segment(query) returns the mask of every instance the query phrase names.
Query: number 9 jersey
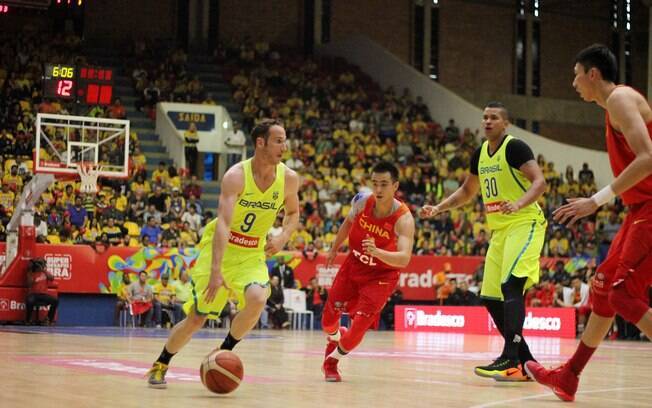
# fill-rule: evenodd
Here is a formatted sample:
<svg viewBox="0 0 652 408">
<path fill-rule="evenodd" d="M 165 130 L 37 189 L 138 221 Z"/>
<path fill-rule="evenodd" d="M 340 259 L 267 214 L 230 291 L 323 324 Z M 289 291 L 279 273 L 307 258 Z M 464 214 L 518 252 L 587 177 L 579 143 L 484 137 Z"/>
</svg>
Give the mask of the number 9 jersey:
<svg viewBox="0 0 652 408">
<path fill-rule="evenodd" d="M 532 184 L 519 169 L 526 162 L 534 159 L 533 153 L 526 144 L 510 135 L 506 135 L 498 148 L 493 154 L 489 154 L 489 144 L 486 140 L 475 153 L 471 161 L 471 172 L 479 177 L 482 197 L 486 212 L 488 225 L 491 230 L 502 229 L 519 222 L 526 222 L 535 220 L 542 223 L 545 219 L 544 214 L 537 202 L 531 204 L 512 214 L 502 214 L 501 209 L 502 202 L 514 202 L 521 198 Z"/>
<path fill-rule="evenodd" d="M 279 163 L 276 168 L 276 177 L 273 183 L 265 192 L 261 192 L 254 181 L 251 164 L 251 159 L 242 162 L 245 180 L 244 189 L 236 201 L 232 215 L 229 238 L 224 257 L 246 257 L 263 252 L 267 235 L 284 203 L 285 181 L 285 164 Z M 217 218 L 207 225 L 199 245 L 200 250 L 205 246 L 212 244 L 213 236 Z"/>
<path fill-rule="evenodd" d="M 221 271 L 225 282 L 229 289 L 223 287 L 219 289 L 217 295 L 212 302 L 206 303 L 204 292 L 209 283 L 213 253 L 212 244 L 216 226 L 217 218 L 206 225 L 198 247 L 200 253 L 189 274 L 192 286 L 192 298 L 182 306 L 187 315 L 192 308 L 199 315 L 219 316 L 229 296 L 235 295 L 238 300 L 238 308 L 242 309 L 245 304 L 244 292 L 252 283 L 265 287 L 270 283 L 264 250 L 267 235 L 284 204 L 285 180 L 285 164 L 279 163 L 276 168 L 276 177 L 271 186 L 264 192 L 260 191 L 254 181 L 250 159 L 240 163 L 243 169 L 245 182 L 243 191 L 236 200 L 231 221 L 228 241 L 222 258 Z"/>
</svg>

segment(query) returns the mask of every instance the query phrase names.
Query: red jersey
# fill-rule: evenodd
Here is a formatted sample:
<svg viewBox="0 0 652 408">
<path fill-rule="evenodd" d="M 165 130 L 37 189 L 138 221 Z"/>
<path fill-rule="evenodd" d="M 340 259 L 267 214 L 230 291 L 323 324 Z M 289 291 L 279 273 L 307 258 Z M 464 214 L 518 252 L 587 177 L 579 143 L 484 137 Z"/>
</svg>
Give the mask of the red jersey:
<svg viewBox="0 0 652 408">
<path fill-rule="evenodd" d="M 29 289 L 29 293 L 40 294 L 48 294 L 48 285 L 47 276 L 44 271 L 33 272 L 32 275 L 33 281 Z"/>
<path fill-rule="evenodd" d="M 635 159 L 636 155 L 630 148 L 623 134 L 615 130 L 611 125 L 608 112 L 606 112 L 606 141 L 610 164 L 615 178 Z M 652 200 L 652 175 L 649 175 L 634 186 L 620 195 L 625 205 L 630 205 L 650 200 Z M 649 135 L 652 137 L 652 121 L 646 124 Z"/>
<path fill-rule="evenodd" d="M 363 249 L 362 242 L 366 237 L 371 237 L 375 240 L 375 244 L 377 248 L 389 251 L 396 251 L 397 247 L 397 236 L 395 232 L 395 225 L 398 219 L 410 210 L 403 202 L 389 217 L 379 218 L 374 217 L 373 212 L 376 201 L 375 197 L 371 194 L 368 198 L 363 209 L 355 217 L 348 235 L 350 249 L 349 258 L 355 259 L 357 264 L 365 269 L 369 272 L 385 272 L 398 270 L 397 268 L 386 264 L 377 259 L 365 254 Z"/>
</svg>

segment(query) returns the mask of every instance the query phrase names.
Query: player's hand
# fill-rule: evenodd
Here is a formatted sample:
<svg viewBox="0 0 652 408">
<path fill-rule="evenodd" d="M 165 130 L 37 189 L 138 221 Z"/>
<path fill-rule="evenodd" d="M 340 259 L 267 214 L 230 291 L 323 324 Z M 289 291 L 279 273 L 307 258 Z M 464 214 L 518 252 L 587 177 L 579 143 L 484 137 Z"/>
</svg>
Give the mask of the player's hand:
<svg viewBox="0 0 652 408">
<path fill-rule="evenodd" d="M 599 208 L 595 201 L 591 198 L 567 198 L 568 203 L 560 207 L 553 212 L 553 219 L 560 224 L 564 224 L 569 227 L 573 225 L 578 220 L 595 212 Z"/>
<path fill-rule="evenodd" d="M 206 303 L 211 303 L 215 298 L 220 287 L 224 286 L 226 288 L 223 277 L 220 270 L 212 270 L 208 285 L 203 292 Z"/>
<path fill-rule="evenodd" d="M 337 254 L 337 251 L 331 249 L 331 250 L 328 251 L 326 261 L 326 266 L 329 267 L 331 266 L 335 259 Z"/>
<path fill-rule="evenodd" d="M 518 212 L 520 210 L 520 206 L 518 204 L 507 201 L 505 201 L 501 204 L 500 209 L 503 214 L 510 214 Z"/>
<path fill-rule="evenodd" d="M 424 218 L 431 218 L 435 216 L 441 212 L 441 211 L 437 205 L 425 205 L 417 211 L 419 217 Z"/>
<path fill-rule="evenodd" d="M 267 241 L 264 250 L 267 257 L 270 257 L 278 252 L 283 249 L 285 243 L 280 235 L 275 237 L 270 237 Z"/>
<path fill-rule="evenodd" d="M 362 245 L 364 253 L 368 255 L 375 256 L 378 252 L 378 248 L 376 247 L 374 238 L 368 236 L 362 241 Z"/>
</svg>

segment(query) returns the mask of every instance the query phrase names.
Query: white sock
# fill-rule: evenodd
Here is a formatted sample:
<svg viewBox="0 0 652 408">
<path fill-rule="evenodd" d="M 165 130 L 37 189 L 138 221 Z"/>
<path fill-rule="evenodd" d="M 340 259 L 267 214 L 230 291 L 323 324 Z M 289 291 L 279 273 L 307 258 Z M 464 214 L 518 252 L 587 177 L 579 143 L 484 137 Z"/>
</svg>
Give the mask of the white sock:
<svg viewBox="0 0 652 408">
<path fill-rule="evenodd" d="M 331 334 L 328 336 L 330 341 L 339 342 L 341 335 L 339 328 L 338 329 L 335 334 Z"/>
<path fill-rule="evenodd" d="M 338 346 L 328 357 L 329 358 L 333 358 L 337 360 L 339 360 L 343 357 L 347 355 L 340 352 L 340 350 Z"/>
</svg>

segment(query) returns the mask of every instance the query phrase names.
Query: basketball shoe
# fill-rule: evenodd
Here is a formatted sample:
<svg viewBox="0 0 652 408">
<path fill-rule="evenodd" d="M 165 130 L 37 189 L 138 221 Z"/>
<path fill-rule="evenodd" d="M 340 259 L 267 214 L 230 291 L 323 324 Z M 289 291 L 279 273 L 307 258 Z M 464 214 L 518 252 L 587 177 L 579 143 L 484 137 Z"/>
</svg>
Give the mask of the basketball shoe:
<svg viewBox="0 0 652 408">
<path fill-rule="evenodd" d="M 167 384 L 165 380 L 165 376 L 168 369 L 168 365 L 162 363 L 157 361 L 153 365 L 146 375 L 149 376 L 148 383 L 150 388 L 163 389 L 167 388 Z"/>
<path fill-rule="evenodd" d="M 335 351 L 338 345 L 338 341 L 332 341 L 329 335 L 327 345 L 325 351 L 325 359 L 322 366 L 322 371 L 324 374 L 326 382 L 341 382 L 341 376 L 337 367 L 339 360 L 328 356 Z M 340 338 L 349 330 L 345 327 L 339 327 L 340 334 Z"/>
<path fill-rule="evenodd" d="M 529 381 L 528 377 L 523 371 L 521 364 L 517 361 L 511 360 L 501 357 L 500 357 L 492 363 L 488 365 L 475 367 L 474 371 L 476 375 L 483 377 L 493 378 L 497 381 L 512 382 L 518 382 Z"/>
<path fill-rule="evenodd" d="M 549 370 L 545 368 L 540 364 L 534 361 L 529 361 L 525 363 L 525 369 L 528 375 L 539 383 L 548 387 L 552 390 L 557 397 L 564 401 L 574 401 L 579 382 L 579 378 L 570 368 L 567 363 L 554 369 Z"/>
</svg>

